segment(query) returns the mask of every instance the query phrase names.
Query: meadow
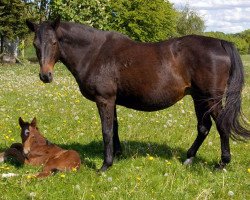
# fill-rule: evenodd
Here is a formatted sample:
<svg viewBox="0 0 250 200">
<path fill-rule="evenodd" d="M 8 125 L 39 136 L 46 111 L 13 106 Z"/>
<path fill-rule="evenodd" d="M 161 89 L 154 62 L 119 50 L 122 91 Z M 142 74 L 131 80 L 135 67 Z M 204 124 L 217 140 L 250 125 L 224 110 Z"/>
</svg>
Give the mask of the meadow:
<svg viewBox="0 0 250 200">
<path fill-rule="evenodd" d="M 45 137 L 52 142 L 64 148 L 77 150 L 81 156 L 83 163 L 78 172 L 59 173 L 46 179 L 36 179 L 31 175 L 41 171 L 41 167 L 23 166 L 16 166 L 10 163 L 0 163 L 0 175 L 4 173 L 15 173 L 19 176 L 8 178 L 0 178 L 0 200 L 26 199 L 67 200 L 86 199 L 178 199 L 236 199 L 245 200 L 250 199 L 250 144 L 231 140 L 232 161 L 225 170 L 219 171 L 214 169 L 214 165 L 219 161 L 221 155 L 219 136 L 214 127 L 198 152 L 194 164 L 190 166 L 185 166 L 181 163 L 186 159 L 186 152 L 193 142 L 196 136 L 196 119 L 192 99 L 188 96 L 170 108 L 162 111 L 148 113 L 136 111 L 122 107 L 118 107 L 119 132 L 123 150 L 123 154 L 106 173 L 99 174 L 95 172 L 101 167 L 103 156 L 103 148 L 100 122 L 95 103 L 83 98 L 73 77 L 62 64 L 56 64 L 55 69 L 55 78 L 53 83 L 45 84 L 40 81 L 38 76 L 39 68 L 38 64 L 25 63 L 24 65 L 14 65 L 0 64 L 0 151 L 4 151 L 12 142 L 21 142 L 18 120 L 20 116 L 26 121 L 31 121 L 35 116 L 38 121 L 38 126 Z M 250 56 L 242 56 L 244 61 L 246 82 L 243 93 L 243 110 L 249 123 L 250 117 Z"/>
</svg>

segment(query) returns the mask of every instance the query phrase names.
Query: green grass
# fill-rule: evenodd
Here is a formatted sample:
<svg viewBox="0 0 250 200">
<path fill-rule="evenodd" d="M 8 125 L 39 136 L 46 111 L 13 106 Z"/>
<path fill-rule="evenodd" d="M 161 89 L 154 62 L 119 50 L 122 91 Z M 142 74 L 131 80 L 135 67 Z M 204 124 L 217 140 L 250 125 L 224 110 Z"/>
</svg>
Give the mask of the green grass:
<svg viewBox="0 0 250 200">
<path fill-rule="evenodd" d="M 111 169 L 99 176 L 95 170 L 101 167 L 103 154 L 101 129 L 99 118 L 95 104 L 82 97 L 74 79 L 64 66 L 58 64 L 55 68 L 55 81 L 50 84 L 43 84 L 38 77 L 39 65 L 28 64 L 23 66 L 19 65 L 0 65 L 0 150 L 2 151 L 13 142 L 20 142 L 20 130 L 17 117 L 21 116 L 24 120 L 29 121 L 36 116 L 38 120 L 38 125 L 42 133 L 51 141 L 67 149 L 74 149 L 80 152 L 83 163 L 79 172 L 59 173 L 54 176 L 44 179 L 35 179 L 28 176 L 42 170 L 38 167 L 26 166 L 18 168 L 8 163 L 0 164 L 0 174 L 14 172 L 20 176 L 9 178 L 0 178 L 0 185 L 1 199 L 49 199 L 53 200 L 68 199 L 149 199 L 250 199 L 250 174 L 247 170 L 250 166 L 250 144 L 231 141 L 232 161 L 225 171 L 214 171 L 214 165 L 220 160 L 220 143 L 218 134 L 213 127 L 208 137 L 200 149 L 194 164 L 187 167 L 182 164 L 186 157 L 186 152 L 196 137 L 196 119 L 191 98 L 187 96 L 175 105 L 163 111 L 148 113 L 136 111 L 122 107 L 118 107 L 119 125 L 119 131 L 123 149 L 123 157 L 115 161 Z M 243 94 L 243 110 L 247 119 L 250 120 L 250 56 L 244 56 L 246 82 Z M 229 191 L 234 192 L 233 196 L 228 195 Z"/>
</svg>

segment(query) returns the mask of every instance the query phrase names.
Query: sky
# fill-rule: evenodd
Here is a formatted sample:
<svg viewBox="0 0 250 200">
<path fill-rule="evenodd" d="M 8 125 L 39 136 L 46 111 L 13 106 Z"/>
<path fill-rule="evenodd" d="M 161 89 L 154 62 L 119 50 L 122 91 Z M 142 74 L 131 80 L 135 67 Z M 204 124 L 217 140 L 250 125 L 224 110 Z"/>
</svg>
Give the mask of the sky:
<svg viewBox="0 0 250 200">
<path fill-rule="evenodd" d="M 176 9 L 180 10 L 185 7 L 186 4 L 188 4 L 190 8 L 198 13 L 202 17 L 205 22 L 206 27 L 205 31 L 218 31 L 226 33 L 236 33 L 241 32 L 247 29 L 250 29 L 250 0 L 168 0 L 173 4 Z"/>
</svg>

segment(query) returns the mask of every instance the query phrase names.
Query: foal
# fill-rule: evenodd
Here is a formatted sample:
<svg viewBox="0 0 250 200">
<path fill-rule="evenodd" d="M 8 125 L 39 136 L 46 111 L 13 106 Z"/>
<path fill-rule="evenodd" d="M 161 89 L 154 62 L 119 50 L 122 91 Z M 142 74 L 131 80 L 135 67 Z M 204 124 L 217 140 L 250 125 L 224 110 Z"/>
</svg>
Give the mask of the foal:
<svg viewBox="0 0 250 200">
<path fill-rule="evenodd" d="M 49 142 L 45 137 L 41 135 L 37 127 L 36 118 L 33 119 L 31 123 L 24 122 L 20 116 L 19 120 L 19 124 L 21 128 L 21 132 L 22 144 L 16 143 L 12 145 L 9 149 L 4 152 L 4 157 L 12 156 L 22 164 L 27 164 L 35 166 L 43 165 L 43 170 L 39 173 L 35 177 L 45 177 L 50 175 L 54 172 L 59 171 L 63 171 L 78 170 L 80 166 L 81 162 L 79 154 L 73 150 L 65 150 Z"/>
</svg>

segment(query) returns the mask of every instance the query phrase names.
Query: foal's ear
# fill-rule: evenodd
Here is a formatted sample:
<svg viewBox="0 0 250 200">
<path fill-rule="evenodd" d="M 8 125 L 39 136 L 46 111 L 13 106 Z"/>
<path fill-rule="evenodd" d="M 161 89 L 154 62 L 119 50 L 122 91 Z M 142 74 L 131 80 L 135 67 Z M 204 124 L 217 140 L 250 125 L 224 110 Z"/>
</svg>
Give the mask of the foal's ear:
<svg viewBox="0 0 250 200">
<path fill-rule="evenodd" d="M 36 117 L 34 117 L 31 123 L 32 128 L 33 127 L 36 127 L 37 122 Z"/>
<path fill-rule="evenodd" d="M 57 17 L 54 21 L 53 21 L 51 25 L 54 30 L 56 30 L 58 27 L 60 23 L 61 19 L 60 15 L 58 16 Z"/>
<path fill-rule="evenodd" d="M 19 123 L 20 127 L 23 127 L 25 123 L 21 117 L 19 117 Z"/>
<path fill-rule="evenodd" d="M 38 26 L 38 25 L 33 22 L 32 22 L 28 20 L 26 20 L 26 24 L 31 31 L 34 32 L 35 32 Z"/>
</svg>

